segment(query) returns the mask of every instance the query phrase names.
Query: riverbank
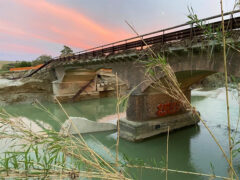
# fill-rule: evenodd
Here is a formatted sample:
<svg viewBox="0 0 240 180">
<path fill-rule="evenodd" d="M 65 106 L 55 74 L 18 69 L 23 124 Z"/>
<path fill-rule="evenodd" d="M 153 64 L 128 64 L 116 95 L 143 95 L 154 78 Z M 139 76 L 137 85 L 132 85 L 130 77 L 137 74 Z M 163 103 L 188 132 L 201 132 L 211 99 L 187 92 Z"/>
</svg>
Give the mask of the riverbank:
<svg viewBox="0 0 240 180">
<path fill-rule="evenodd" d="M 207 77 L 201 81 L 197 83 L 192 86 L 193 89 L 200 88 L 215 88 L 224 87 L 225 85 L 225 77 L 223 73 L 216 73 Z M 234 85 L 240 83 L 240 78 L 232 76 L 230 77 L 229 75 L 228 79 L 228 83 Z"/>
<path fill-rule="evenodd" d="M 33 102 L 37 99 L 40 101 L 50 101 L 52 92 L 51 82 L 47 80 L 31 78 L 32 79 L 26 79 L 25 81 L 21 80 L 16 80 L 0 79 L 0 103 L 1 105 L 8 104 L 23 103 L 28 104 Z"/>
</svg>

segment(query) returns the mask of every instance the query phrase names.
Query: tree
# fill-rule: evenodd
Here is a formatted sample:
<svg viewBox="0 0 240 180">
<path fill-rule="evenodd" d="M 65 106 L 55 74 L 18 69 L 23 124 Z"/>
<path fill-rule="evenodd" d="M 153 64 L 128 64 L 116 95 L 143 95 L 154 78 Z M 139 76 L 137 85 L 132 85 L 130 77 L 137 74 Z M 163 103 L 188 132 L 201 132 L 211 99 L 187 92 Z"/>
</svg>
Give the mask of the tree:
<svg viewBox="0 0 240 180">
<path fill-rule="evenodd" d="M 21 67 L 29 67 L 33 64 L 31 62 L 25 61 L 21 61 L 14 64 L 14 65 L 16 68 Z"/>
<path fill-rule="evenodd" d="M 65 45 L 64 44 L 63 50 L 60 51 L 61 53 L 60 57 L 61 56 L 65 56 L 72 55 L 73 54 L 73 50 L 69 47 Z"/>
<path fill-rule="evenodd" d="M 52 59 L 52 57 L 48 55 L 43 55 L 39 56 L 36 60 L 32 61 L 32 66 L 37 66 L 35 65 L 43 64 L 48 61 Z"/>
</svg>

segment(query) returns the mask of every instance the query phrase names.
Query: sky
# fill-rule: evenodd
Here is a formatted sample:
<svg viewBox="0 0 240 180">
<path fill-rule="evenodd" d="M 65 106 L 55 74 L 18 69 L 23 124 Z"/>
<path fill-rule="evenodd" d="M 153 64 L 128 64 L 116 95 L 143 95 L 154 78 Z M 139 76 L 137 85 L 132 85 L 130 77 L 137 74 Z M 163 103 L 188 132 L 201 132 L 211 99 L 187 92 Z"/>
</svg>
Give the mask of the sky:
<svg viewBox="0 0 240 180">
<path fill-rule="evenodd" d="M 76 52 L 85 49 L 135 36 L 135 35 L 125 22 L 125 20 L 132 24 L 140 34 L 147 33 L 187 22 L 188 6 L 192 6 L 196 14 L 201 18 L 216 15 L 220 13 L 220 0 L 0 0 L 0 60 L 8 60 L 12 61 L 19 60 L 25 60 L 30 61 L 35 59 L 42 54 L 50 55 L 54 57 L 58 56 L 64 44 L 70 47 Z M 223 0 L 224 12 L 232 10 L 235 0 Z"/>
</svg>

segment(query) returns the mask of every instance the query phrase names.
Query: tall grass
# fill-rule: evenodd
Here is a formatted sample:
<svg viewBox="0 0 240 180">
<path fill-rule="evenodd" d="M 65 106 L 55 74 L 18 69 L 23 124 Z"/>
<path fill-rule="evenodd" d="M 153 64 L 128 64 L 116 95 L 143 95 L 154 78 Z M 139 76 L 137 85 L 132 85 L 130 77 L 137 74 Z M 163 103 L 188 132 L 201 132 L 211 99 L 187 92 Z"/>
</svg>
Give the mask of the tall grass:
<svg viewBox="0 0 240 180">
<path fill-rule="evenodd" d="M 222 33 L 223 51 L 223 57 L 224 65 L 225 83 L 226 96 L 227 112 L 228 130 L 228 136 L 229 146 L 229 150 L 230 158 L 229 156 L 231 167 L 232 165 L 232 147 L 231 126 L 230 117 L 229 104 L 228 87 L 228 80 L 227 63 L 226 46 L 225 29 L 224 22 L 223 11 L 223 7 L 222 0 L 220 0 L 221 13 L 222 17 Z M 230 177 L 233 178 L 232 168 L 231 170 L 230 168 Z"/>
<path fill-rule="evenodd" d="M 219 40 L 219 36 L 222 37 L 223 51 L 224 51 L 223 55 L 224 59 L 225 73 L 226 96 L 227 106 L 228 119 L 229 139 L 229 145 L 230 157 L 228 157 L 222 146 L 220 144 L 216 137 L 206 123 L 200 116 L 197 112 L 195 107 L 193 107 L 187 98 L 182 90 L 180 85 L 177 80 L 176 76 L 171 66 L 167 63 L 166 58 L 162 55 L 158 54 L 151 49 L 144 40 L 137 32 L 134 27 L 127 23 L 129 26 L 144 43 L 147 47 L 150 53 L 147 55 L 151 58 L 144 62 L 146 69 L 146 76 L 149 82 L 150 86 L 160 92 L 165 94 L 181 103 L 185 110 L 190 111 L 198 117 L 210 134 L 211 136 L 222 152 L 224 157 L 227 161 L 229 166 L 230 172 L 230 179 L 234 178 L 239 179 L 238 175 L 233 167 L 232 160 L 232 151 L 230 125 L 229 107 L 228 102 L 228 90 L 227 81 L 226 58 L 226 44 L 224 28 L 224 24 L 222 8 L 222 4 L 221 3 L 222 23 L 222 29 L 221 29 L 222 34 L 217 33 L 217 35 L 207 26 L 204 25 L 203 22 L 199 21 L 196 15 L 190 15 L 192 22 L 197 24 L 197 26 L 202 27 L 205 31 L 206 35 L 215 35 L 209 37 Z"/>
<path fill-rule="evenodd" d="M 5 112 L 2 112 L 0 120 L 1 130 L 1 139 L 10 139 L 22 143 L 12 151 L 4 152 L 4 155 L 0 155 L 0 177 L 22 178 L 27 177 L 52 178 L 54 177 L 74 179 L 78 177 L 105 179 L 129 179 L 129 177 L 121 167 L 116 167 L 114 163 L 105 161 L 102 157 L 93 150 L 89 148 L 81 134 L 74 136 L 70 134 L 63 134 L 50 129 L 43 129 L 42 133 L 32 131 L 31 127 L 27 126 L 21 119 L 15 118 Z"/>
</svg>

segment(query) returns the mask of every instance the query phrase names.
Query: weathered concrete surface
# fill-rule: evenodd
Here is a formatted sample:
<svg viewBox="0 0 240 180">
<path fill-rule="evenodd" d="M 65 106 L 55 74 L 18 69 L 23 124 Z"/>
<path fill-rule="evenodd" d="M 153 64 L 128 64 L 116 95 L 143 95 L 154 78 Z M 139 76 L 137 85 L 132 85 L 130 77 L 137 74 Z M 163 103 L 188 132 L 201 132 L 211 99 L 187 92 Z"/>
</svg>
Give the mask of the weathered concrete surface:
<svg viewBox="0 0 240 180">
<path fill-rule="evenodd" d="M 60 132 L 66 135 L 69 134 L 77 134 L 81 133 L 81 134 L 85 133 L 89 133 L 105 131 L 109 131 L 116 130 L 116 125 L 111 123 L 101 123 L 89 120 L 85 118 L 81 117 L 70 117 L 69 120 L 68 120 L 63 124 Z"/>
<path fill-rule="evenodd" d="M 218 72 L 224 72 L 224 69 L 222 61 L 223 57 L 222 48 L 219 44 L 211 45 L 207 42 L 205 44 L 203 43 L 192 44 L 186 47 L 185 43 L 178 45 L 173 45 L 165 49 L 165 56 L 167 61 L 170 65 L 175 73 L 187 72 L 191 72 L 189 77 L 194 76 L 194 72 L 206 72 L 205 76 L 201 76 L 203 80 L 206 76 Z M 142 83 L 134 92 L 139 93 L 143 92 L 148 88 L 150 84 L 141 82 L 146 81 L 145 72 L 145 68 L 143 63 L 140 63 L 140 61 L 147 61 L 149 57 L 146 52 L 133 50 L 132 52 L 121 52 L 103 57 L 99 59 L 79 60 L 71 62 L 71 64 L 63 64 L 67 67 L 75 67 L 77 66 L 85 68 L 92 68 L 96 69 L 101 68 L 110 68 L 125 82 L 126 82 L 130 90 L 141 83 Z M 239 70 L 240 64 L 239 62 L 240 54 L 235 51 L 231 49 L 228 49 L 227 57 L 228 61 L 227 67 L 228 69 L 229 75 L 240 77 L 240 72 Z M 153 48 L 156 53 L 162 53 L 161 45 L 157 45 Z M 197 79 L 195 82 L 191 80 L 191 85 L 202 79 Z"/>
<path fill-rule="evenodd" d="M 96 69 L 70 68 L 58 68 L 55 70 L 58 80 L 52 82 L 53 88 L 53 97 L 59 98 L 57 99 L 62 102 L 74 101 L 78 101 L 84 99 L 88 99 L 97 98 L 115 95 L 116 83 L 116 78 L 111 69 Z M 124 90 L 126 85 L 122 80 L 118 78 L 118 84 L 124 92 Z M 87 87 L 77 96 L 74 96 L 85 86 Z"/>
<path fill-rule="evenodd" d="M 125 118 L 124 119 L 120 119 L 120 137 L 130 141 L 138 141 L 157 135 L 162 133 L 166 133 L 168 130 L 168 125 L 171 131 L 196 124 L 200 121 L 199 120 L 197 116 L 189 112 L 181 114 L 175 115 L 174 115 L 153 120 L 140 122 L 130 121 Z"/>
<path fill-rule="evenodd" d="M 130 95 L 128 102 L 127 115 L 127 119 L 133 121 L 147 121 L 151 119 L 155 119 L 160 117 L 157 115 L 158 107 L 159 104 L 172 103 L 177 101 L 175 100 L 163 93 L 154 91 L 149 90 L 144 93 L 138 94 L 134 94 Z M 185 90 L 183 90 L 183 91 L 185 95 L 188 99 L 190 102 L 191 97 L 191 93 L 189 89 Z M 186 110 L 182 109 L 177 113 L 181 113 L 185 111 Z"/>
<path fill-rule="evenodd" d="M 96 92 L 96 72 L 92 70 L 91 71 L 86 69 L 77 68 L 75 69 L 66 69 L 68 70 L 61 69 L 56 70 L 56 74 L 63 74 L 60 78 L 52 83 L 53 87 L 53 94 L 57 97 L 61 98 L 61 96 L 67 96 L 72 95 L 72 97 L 70 99 L 84 86 L 90 81 L 93 79 L 95 80 L 85 89 L 83 93 L 86 94 L 91 94 L 92 92 Z"/>
<path fill-rule="evenodd" d="M 58 81 L 61 82 L 63 80 L 65 73 L 65 68 L 63 67 L 58 67 L 55 69 L 55 73 Z"/>
</svg>

